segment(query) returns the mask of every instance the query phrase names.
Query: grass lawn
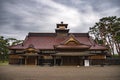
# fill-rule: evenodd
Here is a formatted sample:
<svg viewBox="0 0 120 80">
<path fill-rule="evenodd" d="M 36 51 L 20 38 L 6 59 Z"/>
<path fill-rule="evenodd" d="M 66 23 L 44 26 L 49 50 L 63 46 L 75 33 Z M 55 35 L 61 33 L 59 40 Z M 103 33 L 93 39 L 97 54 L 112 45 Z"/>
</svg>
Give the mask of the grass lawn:
<svg viewBox="0 0 120 80">
<path fill-rule="evenodd" d="M 3 65 L 8 65 L 8 61 L 3 61 L 5 62 L 0 61 L 0 66 Z"/>
</svg>

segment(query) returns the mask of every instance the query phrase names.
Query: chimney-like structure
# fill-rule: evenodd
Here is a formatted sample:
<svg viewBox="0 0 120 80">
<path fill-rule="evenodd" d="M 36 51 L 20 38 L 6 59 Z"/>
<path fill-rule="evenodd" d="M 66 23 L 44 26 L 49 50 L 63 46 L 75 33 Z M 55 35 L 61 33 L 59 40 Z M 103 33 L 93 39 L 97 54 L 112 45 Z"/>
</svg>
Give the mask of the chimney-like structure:
<svg viewBox="0 0 120 80">
<path fill-rule="evenodd" d="M 64 37 L 68 35 L 69 31 L 69 29 L 67 29 L 68 24 L 64 24 L 62 21 L 61 24 L 56 24 L 56 28 L 55 31 L 58 37 Z"/>
</svg>

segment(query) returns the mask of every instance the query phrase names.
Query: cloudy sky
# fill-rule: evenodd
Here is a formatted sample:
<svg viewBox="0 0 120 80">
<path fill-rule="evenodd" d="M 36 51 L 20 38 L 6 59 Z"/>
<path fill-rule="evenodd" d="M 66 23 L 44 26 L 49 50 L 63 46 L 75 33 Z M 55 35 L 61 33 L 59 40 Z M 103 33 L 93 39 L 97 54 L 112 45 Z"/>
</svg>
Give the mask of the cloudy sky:
<svg viewBox="0 0 120 80">
<path fill-rule="evenodd" d="M 62 21 L 65 23 L 69 23 L 68 28 L 70 28 L 70 32 L 88 32 L 89 28 L 95 24 L 95 22 L 98 22 L 100 18 L 108 16 L 115 16 L 120 17 L 120 0 L 0 0 L 0 35 L 7 37 L 13 37 L 19 39 L 24 39 L 28 32 L 54 32 L 55 26 L 56 28 L 56 23 L 60 23 Z"/>
</svg>

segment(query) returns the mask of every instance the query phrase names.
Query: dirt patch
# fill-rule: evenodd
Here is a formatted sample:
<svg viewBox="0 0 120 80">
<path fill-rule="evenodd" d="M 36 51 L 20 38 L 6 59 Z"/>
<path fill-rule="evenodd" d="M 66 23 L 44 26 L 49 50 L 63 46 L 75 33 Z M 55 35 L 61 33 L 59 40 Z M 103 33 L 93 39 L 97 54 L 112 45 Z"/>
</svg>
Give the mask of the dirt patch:
<svg viewBox="0 0 120 80">
<path fill-rule="evenodd" d="M 97 66 L 84 67 L 82 66 L 79 67 L 75 66 L 56 66 L 52 67 L 46 66 L 40 67 L 42 66 L 17 66 L 7 65 L 3 65 L 5 66 L 0 66 L 0 80 L 120 80 L 120 65 L 118 66 L 103 66 L 105 67 Z"/>
</svg>

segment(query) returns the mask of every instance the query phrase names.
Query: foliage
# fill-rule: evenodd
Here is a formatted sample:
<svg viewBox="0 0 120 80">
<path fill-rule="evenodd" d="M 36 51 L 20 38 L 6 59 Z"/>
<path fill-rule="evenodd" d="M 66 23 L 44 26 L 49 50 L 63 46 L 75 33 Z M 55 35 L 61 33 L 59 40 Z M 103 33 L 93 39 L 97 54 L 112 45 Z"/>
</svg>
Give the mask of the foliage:
<svg viewBox="0 0 120 80">
<path fill-rule="evenodd" d="M 7 38 L 7 39 L 2 36 L 0 36 L 0 61 L 4 62 L 4 60 L 8 60 L 8 54 L 9 50 L 8 47 L 12 45 L 16 45 L 22 42 L 22 40 L 18 40 L 14 38 Z"/>
<path fill-rule="evenodd" d="M 9 58 L 8 57 L 7 52 L 8 54 L 8 47 L 9 45 L 7 40 L 3 38 L 5 37 L 1 36 L 0 37 L 0 59 L 3 60 Z M 3 62 L 4 62 L 5 61 L 3 61 Z"/>
<path fill-rule="evenodd" d="M 0 61 L 0 66 L 3 65 L 8 65 L 9 62 L 7 61 L 2 62 L 4 61 Z"/>
<path fill-rule="evenodd" d="M 105 46 L 108 46 L 109 52 L 114 55 L 115 49 L 115 47 L 117 51 L 120 56 L 120 18 L 115 17 L 117 16 L 112 16 L 110 17 L 104 17 L 99 20 L 99 22 L 97 22 L 92 28 L 91 26 L 89 33 L 90 31 L 90 35 L 91 34 L 95 37 L 95 41 L 99 44 L 101 44 Z"/>
<path fill-rule="evenodd" d="M 116 54 L 111 57 L 115 58 L 119 58 L 119 55 Z"/>
<path fill-rule="evenodd" d="M 14 38 L 7 38 L 8 42 L 10 46 L 20 44 L 24 41 L 22 40 L 18 40 Z"/>
</svg>

